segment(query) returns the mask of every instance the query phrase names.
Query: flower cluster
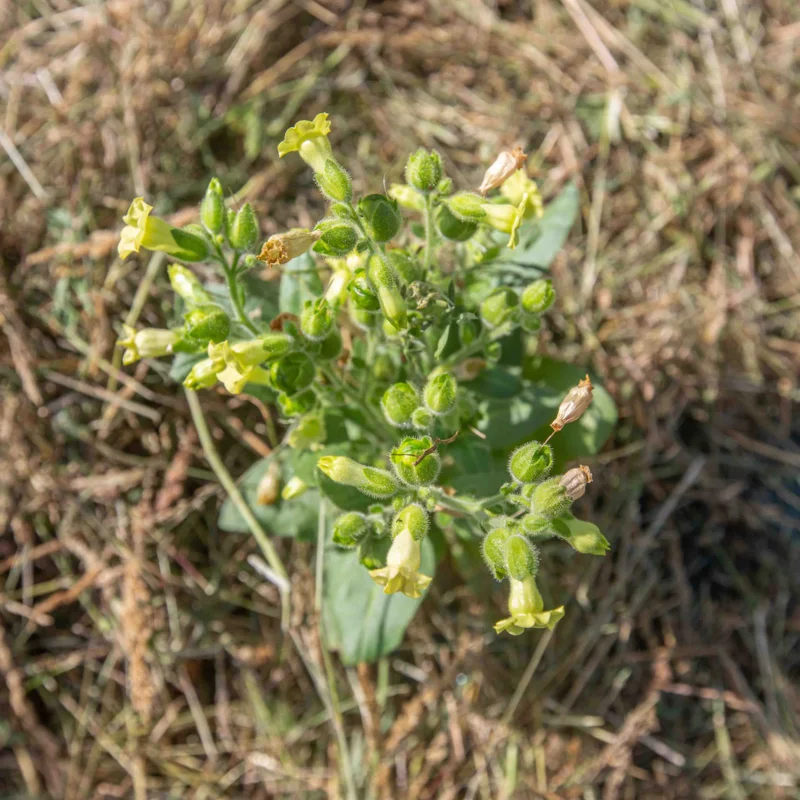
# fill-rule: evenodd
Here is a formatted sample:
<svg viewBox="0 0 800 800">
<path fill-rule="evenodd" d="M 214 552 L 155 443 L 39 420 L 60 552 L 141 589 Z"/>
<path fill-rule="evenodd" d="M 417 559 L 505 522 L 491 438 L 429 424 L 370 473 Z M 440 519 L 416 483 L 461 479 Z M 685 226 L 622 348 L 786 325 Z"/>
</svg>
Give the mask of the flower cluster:
<svg viewBox="0 0 800 800">
<path fill-rule="evenodd" d="M 469 518 L 493 576 L 510 581 L 509 616 L 495 626 L 514 635 L 529 627 L 552 627 L 564 615 L 563 607 L 546 610 L 535 581 L 541 540 L 559 536 L 581 552 L 603 554 L 609 545 L 593 525 L 575 520 L 569 509 L 593 478 L 584 465 L 553 477 L 554 453 L 548 442 L 530 442 L 512 452 L 507 466 L 512 480 L 485 501 L 457 494 L 439 476 L 448 447 L 458 437 L 482 438 L 491 412 L 476 386 L 484 374 L 505 374 L 504 355 L 532 343 L 556 297 L 551 282 L 536 273 L 526 279 L 492 269 L 504 248 L 516 249 L 526 231 L 535 231 L 544 210 L 542 197 L 525 168 L 527 158 L 520 148 L 497 155 L 476 191 L 455 191 L 438 151 L 419 149 L 407 159 L 403 183 L 392 184 L 387 192 L 355 197 L 350 176 L 335 156 L 327 113 L 290 127 L 277 149 L 280 157 L 296 154 L 309 166 L 329 208 L 312 229 L 292 228 L 262 239 L 257 218 L 248 202 L 235 209 L 226 203 L 221 182 L 213 178 L 200 204 L 199 223 L 178 228 L 151 214 L 153 207 L 136 197 L 125 217 L 118 253 L 123 259 L 146 248 L 170 255 L 169 282 L 178 300 L 174 325 L 161 329 L 122 328 L 123 363 L 179 354 L 189 362 L 183 382 L 189 391 L 222 387 L 227 393 L 256 392 L 273 404 L 285 433 L 281 447 L 294 455 L 314 451 L 315 469 L 294 471 L 280 492 L 277 472 L 269 469 L 258 502 L 293 502 L 312 487 L 338 501 L 326 486 L 342 486 L 368 497 L 361 511 L 345 505 L 333 524 L 333 544 L 358 550 L 358 559 L 385 593 L 419 598 L 432 580 L 423 570 L 423 544 L 438 512 Z M 251 292 L 260 272 L 265 293 L 278 271 L 282 282 L 305 275 L 297 300 L 281 300 L 280 312 L 267 319 Z M 581 417 L 591 403 L 593 387 L 588 377 L 567 394 L 551 425 L 554 434 Z M 185 266 L 200 262 L 212 264 L 221 281 Z"/>
</svg>

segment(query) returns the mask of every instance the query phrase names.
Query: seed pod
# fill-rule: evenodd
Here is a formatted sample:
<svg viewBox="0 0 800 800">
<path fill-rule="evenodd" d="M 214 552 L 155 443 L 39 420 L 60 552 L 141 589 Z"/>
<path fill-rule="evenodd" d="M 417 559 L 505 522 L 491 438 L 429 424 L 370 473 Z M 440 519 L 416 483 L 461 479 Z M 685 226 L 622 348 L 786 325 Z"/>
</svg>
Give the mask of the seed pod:
<svg viewBox="0 0 800 800">
<path fill-rule="evenodd" d="M 508 468 L 513 479 L 519 483 L 531 483 L 545 477 L 553 466 L 553 452 L 550 446 L 534 441 L 517 448 L 510 456 Z"/>
<path fill-rule="evenodd" d="M 331 201 L 348 202 L 352 199 L 352 183 L 346 170 L 332 158 L 325 159 L 323 171 L 315 172 L 315 178 L 320 189 Z"/>
<path fill-rule="evenodd" d="M 369 531 L 369 524 L 365 515 L 357 512 L 349 512 L 340 516 L 334 521 L 333 530 L 333 539 L 334 543 L 342 547 L 349 548 L 355 547 L 366 535 Z"/>
<path fill-rule="evenodd" d="M 381 405 L 384 415 L 389 423 L 397 427 L 408 427 L 414 410 L 419 406 L 419 396 L 416 389 L 410 384 L 405 382 L 400 382 L 389 387 L 384 393 L 381 399 Z"/>
<path fill-rule="evenodd" d="M 434 150 L 430 151 L 420 148 L 409 156 L 405 170 L 405 175 L 407 183 L 419 191 L 427 193 L 435 189 L 443 177 L 444 172 L 442 159 L 439 153 Z"/>
<path fill-rule="evenodd" d="M 277 400 L 283 417 L 294 417 L 305 413 L 311 410 L 314 406 L 316 402 L 316 397 L 312 390 L 306 390 L 295 394 L 291 396 L 283 393 L 278 394 Z"/>
<path fill-rule="evenodd" d="M 437 227 L 442 236 L 448 240 L 461 242 L 469 239 L 476 233 L 478 226 L 476 222 L 462 220 L 455 216 L 447 206 L 443 205 L 439 207 L 436 216 L 436 221 Z"/>
<path fill-rule="evenodd" d="M 287 501 L 300 496 L 306 492 L 309 487 L 301 478 L 294 476 L 289 481 L 281 492 L 281 498 Z"/>
<path fill-rule="evenodd" d="M 408 437 L 402 440 L 390 454 L 390 459 L 399 479 L 408 486 L 418 487 L 432 484 L 438 476 L 441 466 L 441 459 L 438 453 L 432 452 L 422 457 L 424 453 L 433 447 L 433 441 L 429 436 L 418 438 Z"/>
<path fill-rule="evenodd" d="M 523 536 L 515 534 L 508 537 L 504 549 L 505 567 L 510 579 L 521 580 L 535 576 L 538 568 L 538 553 L 535 547 Z"/>
<path fill-rule="evenodd" d="M 255 245 L 258 239 L 258 223 L 254 212 L 250 203 L 245 203 L 235 215 L 230 231 L 229 240 L 232 247 L 239 250 L 249 250 Z"/>
<path fill-rule="evenodd" d="M 403 530 L 408 530 L 416 541 L 421 541 L 427 533 L 430 525 L 429 517 L 425 509 L 419 503 L 412 503 L 401 509 L 395 516 L 392 523 L 391 534 L 393 539 L 397 537 Z"/>
<path fill-rule="evenodd" d="M 381 309 L 385 318 L 399 331 L 407 328 L 408 324 L 406 305 L 399 290 L 399 282 L 396 274 L 391 266 L 382 258 L 375 253 L 369 259 L 366 272 L 368 280 L 377 294 Z"/>
<path fill-rule="evenodd" d="M 355 248 L 358 241 L 358 235 L 351 225 L 332 221 L 336 223 L 324 227 L 317 226 L 316 231 L 321 233 L 321 237 L 313 246 L 314 251 L 326 257 L 342 257 L 348 255 Z"/>
<path fill-rule="evenodd" d="M 306 302 L 301 313 L 300 322 L 302 333 L 310 340 L 316 342 L 323 340 L 331 330 L 333 325 L 333 314 L 329 304 L 323 297 L 316 300 Z"/>
<path fill-rule="evenodd" d="M 380 302 L 377 295 L 368 281 L 365 270 L 358 270 L 353 277 L 348 288 L 351 299 L 355 307 L 361 311 L 376 312 L 380 309 Z"/>
<path fill-rule="evenodd" d="M 548 280 L 537 280 L 528 285 L 521 294 L 521 305 L 523 310 L 531 314 L 540 314 L 545 312 L 553 305 L 555 298 L 555 292 L 552 286 L 552 282 Z"/>
<path fill-rule="evenodd" d="M 200 215 L 201 221 L 207 230 L 214 234 L 220 233 L 224 226 L 225 214 L 224 197 L 222 187 L 220 181 L 215 177 L 210 182 L 200 206 Z"/>
<path fill-rule="evenodd" d="M 509 288 L 498 288 L 481 303 L 480 310 L 480 315 L 485 324 L 491 328 L 495 328 L 512 319 L 516 312 L 519 301 L 517 293 Z"/>
<path fill-rule="evenodd" d="M 486 216 L 486 212 L 483 208 L 484 200 L 478 195 L 467 192 L 461 192 L 448 199 L 446 205 L 454 216 L 465 222 L 477 222 Z"/>
<path fill-rule="evenodd" d="M 486 172 L 478 190 L 482 196 L 489 191 L 500 186 L 510 177 L 525 164 L 527 157 L 520 147 L 516 147 L 511 152 L 505 151 L 501 152 Z"/>
<path fill-rule="evenodd" d="M 387 242 L 396 235 L 400 228 L 402 220 L 398 208 L 398 202 L 382 194 L 370 194 L 360 200 L 358 206 L 359 213 L 371 238 L 377 242 Z"/>
<path fill-rule="evenodd" d="M 532 496 L 534 513 L 544 517 L 549 518 L 557 516 L 565 511 L 569 506 L 571 502 L 565 487 L 560 484 L 560 478 L 555 477 L 538 484 L 534 490 Z"/>
<path fill-rule="evenodd" d="M 556 419 L 549 425 L 554 431 L 559 431 L 567 424 L 578 420 L 588 408 L 592 400 L 593 386 L 587 373 L 586 378 L 580 381 L 578 386 L 570 389 L 559 407 Z"/>
<path fill-rule="evenodd" d="M 396 493 L 399 487 L 395 478 L 388 471 L 362 465 L 349 458 L 342 456 L 324 456 L 318 460 L 317 467 L 330 479 L 341 484 L 351 486 L 376 499 L 388 499 Z"/>
<path fill-rule="evenodd" d="M 588 467 L 582 465 L 577 468 L 571 469 L 561 477 L 560 483 L 565 489 L 571 501 L 578 499 L 585 494 L 587 484 L 592 482 L 592 473 Z"/>
<path fill-rule="evenodd" d="M 442 373 L 428 380 L 423 392 L 423 397 L 425 405 L 429 411 L 436 415 L 444 414 L 450 411 L 455 405 L 457 397 L 457 384 L 453 376 L 447 373 Z"/>
<path fill-rule="evenodd" d="M 290 395 L 297 393 L 305 389 L 312 383 L 315 373 L 314 365 L 307 355 L 298 352 L 289 354 L 281 358 L 270 367 L 270 379 L 275 389 Z"/>
<path fill-rule="evenodd" d="M 482 544 L 482 551 L 483 557 L 490 571 L 497 580 L 502 580 L 506 575 L 505 546 L 507 541 L 512 534 L 511 530 L 507 528 L 496 528 L 488 533 L 484 538 Z"/>
<path fill-rule="evenodd" d="M 213 304 L 208 304 L 195 307 L 184 315 L 185 330 L 186 336 L 205 348 L 210 342 L 218 343 L 227 339 L 230 329 L 230 320 L 221 307 Z"/>
</svg>

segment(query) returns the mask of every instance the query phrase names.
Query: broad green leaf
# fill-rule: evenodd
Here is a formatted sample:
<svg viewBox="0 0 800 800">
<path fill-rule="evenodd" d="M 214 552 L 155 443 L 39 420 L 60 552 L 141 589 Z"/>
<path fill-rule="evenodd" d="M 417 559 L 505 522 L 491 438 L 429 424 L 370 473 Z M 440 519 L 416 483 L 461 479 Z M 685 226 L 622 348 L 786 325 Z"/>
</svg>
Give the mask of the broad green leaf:
<svg viewBox="0 0 800 800">
<path fill-rule="evenodd" d="M 206 352 L 196 354 L 179 353 L 174 356 L 169 372 L 169 376 L 174 382 L 182 384 L 194 365 L 207 356 Z"/>
<path fill-rule="evenodd" d="M 414 600 L 398 594 L 388 595 L 371 579 L 367 570 L 359 564 L 355 553 L 330 546 L 324 551 L 323 624 L 328 647 L 338 651 L 344 665 L 355 665 L 362 662 L 372 662 L 390 653 L 401 644 L 407 627 L 424 598 Z M 426 538 L 422 544 L 422 573 L 433 577 L 435 573 L 435 557 L 432 543 Z"/>
<path fill-rule="evenodd" d="M 482 371 L 478 377 L 466 384 L 467 388 L 485 397 L 502 398 L 508 398 L 519 394 L 523 387 L 523 383 L 519 377 L 504 369 L 498 368 L 490 368 Z"/>
<path fill-rule="evenodd" d="M 317 534 L 317 525 L 320 497 L 318 490 L 312 488 L 301 495 L 288 501 L 280 499 L 273 505 L 260 505 L 257 500 L 258 485 L 266 473 L 275 455 L 270 455 L 251 466 L 239 481 L 239 488 L 250 509 L 269 535 L 289 537 L 307 541 L 313 541 Z M 224 502 L 220 512 L 218 523 L 222 530 L 239 533 L 249 533 L 249 526 L 229 497 Z M 291 467 L 285 459 L 278 457 L 281 468 L 280 482 L 283 486 L 293 474 Z"/>
<path fill-rule="evenodd" d="M 562 395 L 548 388 L 526 384 L 518 395 L 508 398 L 488 398 L 479 405 L 484 416 L 478 428 L 486 435 L 488 444 L 492 450 L 508 451 L 513 447 L 536 438 L 535 434 L 545 426 L 554 418 L 553 407 L 558 405 Z"/>
<path fill-rule="evenodd" d="M 281 269 L 282 273 L 280 283 L 279 305 L 281 313 L 290 313 L 299 316 L 306 300 L 313 299 L 321 295 L 323 291 L 323 286 L 315 267 L 315 263 L 311 255 L 307 253 L 283 265 Z"/>
<path fill-rule="evenodd" d="M 496 493 L 501 485 L 509 479 L 504 455 L 493 452 L 488 442 L 484 441 L 466 431 L 455 442 L 442 448 L 443 465 L 439 480 L 440 485 L 453 487 L 461 494 L 472 494 L 482 496 L 489 496 Z"/>
</svg>

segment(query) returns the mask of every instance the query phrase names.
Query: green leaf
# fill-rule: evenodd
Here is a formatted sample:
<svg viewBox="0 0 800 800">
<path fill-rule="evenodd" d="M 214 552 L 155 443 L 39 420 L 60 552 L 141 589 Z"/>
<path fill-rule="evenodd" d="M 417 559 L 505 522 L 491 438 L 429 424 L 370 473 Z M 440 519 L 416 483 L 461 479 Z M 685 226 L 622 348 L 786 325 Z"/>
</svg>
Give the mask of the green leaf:
<svg viewBox="0 0 800 800">
<path fill-rule="evenodd" d="M 548 424 L 555 416 L 553 408 L 558 406 L 562 395 L 546 387 L 540 387 L 526 384 L 519 395 L 508 398 L 488 398 L 480 404 L 483 418 L 478 427 L 486 435 L 488 443 L 492 450 L 506 451 L 515 446 L 536 438 L 535 434 Z"/>
<path fill-rule="evenodd" d="M 328 647 L 337 650 L 344 665 L 355 665 L 362 662 L 372 662 L 390 653 L 401 644 L 407 627 L 424 598 L 415 600 L 398 594 L 388 595 L 371 579 L 367 570 L 359 565 L 355 553 L 330 547 L 325 551 L 323 598 L 323 624 Z M 435 573 L 435 558 L 431 542 L 426 538 L 422 543 L 422 573 L 433 577 Z"/>
<path fill-rule="evenodd" d="M 280 282 L 279 304 L 281 313 L 289 313 L 299 316 L 306 300 L 313 299 L 321 295 L 323 291 L 323 286 L 315 267 L 315 263 L 312 257 L 307 253 L 290 261 L 282 267 L 282 274 Z"/>
<path fill-rule="evenodd" d="M 295 538 L 305 541 L 314 541 L 317 534 L 317 525 L 320 501 L 319 492 L 315 489 L 310 489 L 300 496 L 288 501 L 279 500 L 273 505 L 262 505 L 257 502 L 257 492 L 259 483 L 266 473 L 275 456 L 271 455 L 258 461 L 249 468 L 239 481 L 239 488 L 250 509 L 269 535 Z M 238 509 L 230 498 L 226 498 L 221 509 L 218 522 L 220 528 L 225 531 L 237 533 L 249 533 L 250 529 Z M 285 484 L 292 475 L 292 469 L 284 457 L 278 456 L 281 467 L 281 484 Z"/>
<path fill-rule="evenodd" d="M 454 487 L 460 494 L 473 494 L 481 496 L 487 496 L 497 493 L 501 485 L 508 480 L 505 455 L 498 453 L 493 453 L 489 443 L 465 432 L 465 435 L 443 449 L 443 465 L 439 480 L 440 485 Z"/>
<path fill-rule="evenodd" d="M 238 281 L 241 285 L 244 299 L 243 307 L 246 315 L 257 325 L 262 324 L 264 326 L 278 314 L 278 287 L 276 281 L 264 281 L 254 274 L 247 272 L 239 276 Z M 203 286 L 211 295 L 215 303 L 221 306 L 242 338 L 250 338 L 253 334 L 236 322 L 236 313 L 231 302 L 226 285 L 219 283 L 207 283 Z"/>
<path fill-rule="evenodd" d="M 374 503 L 375 501 L 355 488 L 336 483 L 317 469 L 317 483 L 321 492 L 338 508 L 345 511 L 355 511 L 366 512 L 370 504 Z"/>
<path fill-rule="evenodd" d="M 508 398 L 519 394 L 523 387 L 523 383 L 519 377 L 503 369 L 497 368 L 490 368 L 482 371 L 477 378 L 466 384 L 471 390 L 485 397 L 502 398 Z"/>
</svg>

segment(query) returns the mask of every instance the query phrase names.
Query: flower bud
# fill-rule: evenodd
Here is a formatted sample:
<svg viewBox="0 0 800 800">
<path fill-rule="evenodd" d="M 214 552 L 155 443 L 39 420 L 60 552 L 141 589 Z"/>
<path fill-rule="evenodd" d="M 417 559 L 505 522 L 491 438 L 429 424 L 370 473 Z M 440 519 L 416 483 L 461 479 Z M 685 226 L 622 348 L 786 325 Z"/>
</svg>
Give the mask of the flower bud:
<svg viewBox="0 0 800 800">
<path fill-rule="evenodd" d="M 590 522 L 579 520 L 573 517 L 566 520 L 556 521 L 562 523 L 555 526 L 555 531 L 558 536 L 568 542 L 578 553 L 604 556 L 610 548 L 609 542 L 596 525 Z"/>
<path fill-rule="evenodd" d="M 425 201 L 423 196 L 415 189 L 411 186 L 404 184 L 392 184 L 388 193 L 391 198 L 395 200 L 401 207 L 420 212 L 424 211 L 425 207 Z"/>
<path fill-rule="evenodd" d="M 174 345 L 180 340 L 180 331 L 163 329 L 145 329 L 138 331 L 128 325 L 123 325 L 123 336 L 117 340 L 117 345 L 125 348 L 122 359 L 122 363 L 127 366 L 136 362 L 143 358 L 154 358 L 172 354 Z"/>
<path fill-rule="evenodd" d="M 544 540 L 553 536 L 553 531 L 550 520 L 534 513 L 529 513 L 522 517 L 520 521 L 521 526 L 526 535 L 534 541 Z"/>
<path fill-rule="evenodd" d="M 291 128 L 287 130 L 283 140 L 278 146 L 278 151 L 280 157 L 292 152 L 298 152 L 301 157 L 316 173 L 324 173 L 326 161 L 333 158 L 331 146 L 327 138 L 331 128 L 327 113 L 320 113 L 311 121 L 304 120 L 298 122 Z"/>
<path fill-rule="evenodd" d="M 511 152 L 505 151 L 501 152 L 486 172 L 478 190 L 483 196 L 489 191 L 500 186 L 510 177 L 525 164 L 527 157 L 520 147 L 516 147 Z"/>
<path fill-rule="evenodd" d="M 401 509 L 395 516 L 392 523 L 391 533 L 392 538 L 396 538 L 402 531 L 408 530 L 416 541 L 421 541 L 427 534 L 430 524 L 429 516 L 424 508 L 419 503 L 412 503 Z"/>
<path fill-rule="evenodd" d="M 564 512 L 569 506 L 571 502 L 566 489 L 560 482 L 560 478 L 555 477 L 538 484 L 533 491 L 532 499 L 534 513 L 547 518 L 552 518 Z"/>
<path fill-rule="evenodd" d="M 271 267 L 282 265 L 303 254 L 309 250 L 313 244 L 319 240 L 322 234 L 318 231 L 310 231 L 306 229 L 296 228 L 287 232 L 273 235 L 265 242 L 260 253 L 257 258 Z"/>
<path fill-rule="evenodd" d="M 555 292 L 552 286 L 552 282 L 548 280 L 537 280 L 528 285 L 521 294 L 521 303 L 523 310 L 531 314 L 540 314 L 545 312 L 552 306 L 555 299 Z"/>
<path fill-rule="evenodd" d="M 455 406 L 457 395 L 457 384 L 453 376 L 447 373 L 442 373 L 428 380 L 423 392 L 423 397 L 425 405 L 429 411 L 436 415 L 446 414 Z"/>
<path fill-rule="evenodd" d="M 370 194 L 359 200 L 358 211 L 371 238 L 377 242 L 386 242 L 393 238 L 399 230 L 402 222 L 396 201 L 382 194 Z"/>
<path fill-rule="evenodd" d="M 306 390 L 290 396 L 281 392 L 278 396 L 277 400 L 281 413 L 285 417 L 294 417 L 305 413 L 311 410 L 314 406 L 316 402 L 316 397 L 312 390 Z"/>
<path fill-rule="evenodd" d="M 369 281 L 364 270 L 358 270 L 353 277 L 348 288 L 351 299 L 355 307 L 361 311 L 376 312 L 380 309 L 380 302 Z"/>
<path fill-rule="evenodd" d="M 193 390 L 212 387 L 216 382 L 218 374 L 225 368 L 225 364 L 222 359 L 212 358 L 206 358 L 196 363 L 192 368 L 182 384 L 187 388 Z"/>
<path fill-rule="evenodd" d="M 260 481 L 257 488 L 256 498 L 258 505 L 267 506 L 272 505 L 276 503 L 280 494 L 279 488 L 280 468 L 276 461 L 272 461 Z"/>
<path fill-rule="evenodd" d="M 186 336 L 205 347 L 211 342 L 220 342 L 227 339 L 230 329 L 230 321 L 227 315 L 220 306 L 213 304 L 207 304 L 195 307 L 184 315 L 185 328 Z"/>
<path fill-rule="evenodd" d="M 501 527 L 493 529 L 484 538 L 482 544 L 482 554 L 487 566 L 497 580 L 502 580 L 506 575 L 505 545 L 512 533 L 508 528 Z"/>
<path fill-rule="evenodd" d="M 213 178 L 210 182 L 200 206 L 200 218 L 202 223 L 208 231 L 214 234 L 220 233 L 224 227 L 225 215 L 224 197 L 222 187 L 219 179 Z"/>
<path fill-rule="evenodd" d="M 318 348 L 317 355 L 321 360 L 329 361 L 336 358 L 341 353 L 342 347 L 342 338 L 338 329 L 332 328 L 325 338 L 319 343 Z"/>
<path fill-rule="evenodd" d="M 313 381 L 315 374 L 315 366 L 308 356 L 302 353 L 297 352 L 288 354 L 271 365 L 270 372 L 270 377 L 273 388 L 290 395 L 294 394 L 307 388 Z"/>
<path fill-rule="evenodd" d="M 515 317 L 519 300 L 517 293 L 509 288 L 498 288 L 481 303 L 480 310 L 481 319 L 491 328 L 496 328 Z"/>
<path fill-rule="evenodd" d="M 366 535 L 369 531 L 369 524 L 365 515 L 357 512 L 351 512 L 340 515 L 334 522 L 333 527 L 333 542 L 341 547 L 350 548 L 355 547 Z"/>
<path fill-rule="evenodd" d="M 318 460 L 317 467 L 330 479 L 341 484 L 351 486 L 376 499 L 387 499 L 393 496 L 398 490 L 399 486 L 395 478 L 388 471 L 362 465 L 345 456 L 324 456 Z"/>
<path fill-rule="evenodd" d="M 229 239 L 231 246 L 238 250 L 249 250 L 255 245 L 258 239 L 258 223 L 254 212 L 250 203 L 245 203 L 236 213 L 230 228 Z"/>
<path fill-rule="evenodd" d="M 553 466 L 553 452 L 550 446 L 534 441 L 517 448 L 510 456 L 508 468 L 513 479 L 519 483 L 531 483 L 545 477 Z"/>
<path fill-rule="evenodd" d="M 384 393 L 381 399 L 381 405 L 384 415 L 389 423 L 397 427 L 408 427 L 414 410 L 419 406 L 419 397 L 416 389 L 410 383 L 402 382 L 390 386 Z"/>
<path fill-rule="evenodd" d="M 367 277 L 371 285 L 377 294 L 381 309 L 385 317 L 398 331 L 405 329 L 408 325 L 406 306 L 398 287 L 399 282 L 396 274 L 390 265 L 379 255 L 375 254 L 370 257 L 367 266 Z"/>
<path fill-rule="evenodd" d="M 413 429 L 424 431 L 430 429 L 434 420 L 434 415 L 426 408 L 419 407 L 412 413 L 410 421 Z"/>
<path fill-rule="evenodd" d="M 313 246 L 314 251 L 328 257 L 343 257 L 350 253 L 356 246 L 358 239 L 358 235 L 351 225 L 332 220 L 334 224 L 330 224 L 323 227 L 317 226 L 316 231 L 321 233 L 321 237 Z"/>
<path fill-rule="evenodd" d="M 475 222 L 482 219 L 486 216 L 486 212 L 483 208 L 484 200 L 479 196 L 475 194 L 467 192 L 461 192 L 448 199 L 446 205 L 454 216 L 464 222 Z"/>
<path fill-rule="evenodd" d="M 585 494 L 587 484 L 592 482 L 592 474 L 588 467 L 582 465 L 577 468 L 571 469 L 561 477 L 560 483 L 565 489 L 571 501 L 578 499 Z"/>
<path fill-rule="evenodd" d="M 532 575 L 521 580 L 510 578 L 510 586 L 508 607 L 510 616 L 494 625 L 496 633 L 507 632 L 512 635 L 520 635 L 525 629 L 546 627 L 552 630 L 555 625 L 564 615 L 564 610 L 563 606 L 550 610 L 544 610 L 544 603 Z"/>
<path fill-rule="evenodd" d="M 290 479 L 281 492 L 281 496 L 283 500 L 290 500 L 300 496 L 308 490 L 308 485 L 300 477 L 295 476 Z"/>
<path fill-rule="evenodd" d="M 327 434 L 324 416 L 319 413 L 310 413 L 300 417 L 286 437 L 286 441 L 289 447 L 296 450 L 303 450 L 325 441 Z"/>
<path fill-rule="evenodd" d="M 512 204 L 517 207 L 522 206 L 525 218 L 538 218 L 542 216 L 544 210 L 542 198 L 536 183 L 527 176 L 524 170 L 520 169 L 508 178 L 500 189 L 501 194 Z"/>
<path fill-rule="evenodd" d="M 315 178 L 320 189 L 331 201 L 348 202 L 352 199 L 352 183 L 346 170 L 332 158 L 327 158 L 321 171 L 315 171 Z"/>
<path fill-rule="evenodd" d="M 168 273 L 171 286 L 174 292 L 184 300 L 187 306 L 191 307 L 213 303 L 213 298 L 203 287 L 198 278 L 187 268 L 179 264 L 169 264 Z"/>
<path fill-rule="evenodd" d="M 421 192 L 429 192 L 435 189 L 443 177 L 444 172 L 442 159 L 439 153 L 434 150 L 430 151 L 420 148 L 409 156 L 405 169 L 405 176 L 407 183 Z"/>
<path fill-rule="evenodd" d="M 312 341 L 322 341 L 331 330 L 333 325 L 333 314 L 329 304 L 323 297 L 313 301 L 306 301 L 301 314 L 300 322 L 302 333 Z"/>
<path fill-rule="evenodd" d="M 405 437 L 390 455 L 390 459 L 397 475 L 403 483 L 409 486 L 416 487 L 432 484 L 438 476 L 441 465 L 441 459 L 438 453 L 434 452 L 422 456 L 434 446 L 431 437 L 425 436 L 420 438 Z"/>
<path fill-rule="evenodd" d="M 478 226 L 476 222 L 464 221 L 453 214 L 447 206 L 441 205 L 436 214 L 436 221 L 437 227 L 442 236 L 447 239 L 453 241 L 465 241 L 469 239 L 476 233 Z"/>
<path fill-rule="evenodd" d="M 509 578 L 520 581 L 526 578 L 535 576 L 538 569 L 538 554 L 536 548 L 523 536 L 515 534 L 508 537 L 504 548 L 505 568 Z"/>
<path fill-rule="evenodd" d="M 391 267 L 405 284 L 409 284 L 415 281 L 419 280 L 421 271 L 419 265 L 414 258 L 405 251 L 400 249 L 396 249 L 386 252 L 385 257 Z"/>
<path fill-rule="evenodd" d="M 570 389 L 559 407 L 556 418 L 549 426 L 555 431 L 560 431 L 567 424 L 578 420 L 588 408 L 592 400 L 593 386 L 587 373 L 585 378 L 579 382 L 578 386 Z"/>
</svg>

